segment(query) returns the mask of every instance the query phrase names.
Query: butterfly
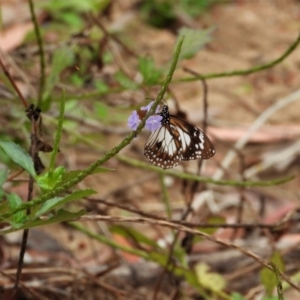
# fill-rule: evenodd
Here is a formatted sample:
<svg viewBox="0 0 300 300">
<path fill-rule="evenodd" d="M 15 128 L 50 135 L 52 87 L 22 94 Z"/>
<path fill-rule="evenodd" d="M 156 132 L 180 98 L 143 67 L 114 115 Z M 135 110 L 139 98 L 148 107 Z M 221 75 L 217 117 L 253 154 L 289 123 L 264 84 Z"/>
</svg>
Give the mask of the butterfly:
<svg viewBox="0 0 300 300">
<path fill-rule="evenodd" d="M 151 134 L 144 148 L 144 154 L 151 163 L 164 169 L 172 168 L 178 165 L 182 160 L 207 159 L 211 158 L 216 152 L 212 143 L 208 137 L 199 129 L 191 124 L 173 115 L 169 114 L 168 106 L 164 104 L 162 111 L 158 114 L 162 117 L 161 122 L 161 126 Z"/>
</svg>

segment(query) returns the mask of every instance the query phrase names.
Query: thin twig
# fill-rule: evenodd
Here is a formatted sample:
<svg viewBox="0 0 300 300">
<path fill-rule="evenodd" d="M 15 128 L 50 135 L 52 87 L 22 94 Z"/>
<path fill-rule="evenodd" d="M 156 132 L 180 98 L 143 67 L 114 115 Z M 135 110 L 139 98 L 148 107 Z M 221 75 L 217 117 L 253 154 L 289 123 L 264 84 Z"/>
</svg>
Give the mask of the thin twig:
<svg viewBox="0 0 300 300">
<path fill-rule="evenodd" d="M 34 200 L 29 203 L 24 203 L 17 208 L 1 215 L 0 217 L 0 221 L 4 220 L 15 214 L 17 212 L 25 209 L 30 208 L 42 203 L 46 200 L 56 196 L 60 193 L 69 190 L 73 186 L 78 183 L 91 174 L 92 174 L 95 169 L 102 165 L 117 154 L 133 140 L 142 130 L 145 125 L 146 121 L 149 116 L 153 115 L 157 107 L 162 100 L 167 89 L 167 88 L 171 81 L 176 68 L 180 53 L 183 42 L 183 37 L 177 45 L 172 63 L 164 83 L 154 103 L 149 111 L 140 123 L 136 131 L 130 134 L 120 143 L 115 147 L 109 151 L 101 158 L 94 162 L 75 177 L 65 183 L 60 185 L 56 188 L 49 192 L 45 193 L 40 197 Z"/>
<path fill-rule="evenodd" d="M 269 262 L 269 264 L 272 268 L 274 272 L 276 280 L 277 291 L 278 299 L 279 300 L 284 300 L 283 293 L 283 289 L 282 284 L 280 279 L 278 266 L 274 263 L 273 262 Z"/>
<path fill-rule="evenodd" d="M 21 281 L 19 282 L 23 289 L 27 291 L 35 298 L 33 299 L 42 300 L 49 300 L 48 298 L 42 295 L 34 290 L 35 287 L 30 288 L 23 282 Z M 5 272 L 0 270 L 0 273 L 4 276 L 12 280 L 13 282 L 15 279 L 15 278 L 9 274 L 5 271 Z M 14 272 L 15 274 L 15 270 L 13 270 Z"/>
<path fill-rule="evenodd" d="M 4 73 L 7 78 L 8 78 L 14 89 L 18 95 L 25 108 L 28 108 L 28 103 L 21 92 L 13 79 L 8 70 L 5 66 L 0 55 L 0 65 L 3 70 Z"/>
<path fill-rule="evenodd" d="M 182 220 L 169 220 L 170 223 L 175 224 L 179 226 L 184 226 L 190 228 L 243 228 L 247 229 L 264 228 L 275 230 L 280 227 L 285 224 L 279 223 L 268 224 L 260 223 L 243 223 L 237 224 L 217 223 L 213 224 L 203 223 L 194 223 Z M 100 220 L 103 221 L 107 221 L 124 223 L 128 222 L 129 223 L 148 222 L 150 219 L 152 224 L 156 220 L 160 226 L 160 222 L 168 222 L 168 220 L 164 218 L 148 214 L 148 217 L 122 217 L 103 215 L 89 215 L 81 216 L 78 220 L 87 221 L 85 220 L 96 221 Z M 128 209 L 126 210 L 134 212 L 135 209 Z M 146 215 L 146 213 L 142 213 L 139 215 Z M 177 228 L 179 231 L 180 227 Z"/>
<path fill-rule="evenodd" d="M 245 249 L 235 244 L 215 237 L 203 232 L 196 229 L 189 228 L 183 225 L 176 224 L 172 222 L 168 221 L 155 220 L 147 218 L 140 217 L 136 218 L 131 218 L 132 221 L 139 223 L 143 223 L 150 224 L 158 226 L 161 226 L 184 232 L 193 234 L 194 235 L 199 236 L 215 243 L 219 244 L 228 248 L 236 249 L 243 254 L 252 258 L 256 261 L 261 265 L 273 271 L 272 267 L 267 262 L 251 251 Z M 124 217 L 106 216 L 99 215 L 94 217 L 92 216 L 82 216 L 79 220 L 97 220 L 106 221 L 119 222 Z M 300 288 L 294 283 L 291 280 L 287 275 L 278 270 L 278 272 L 282 278 L 286 281 L 300 293 Z M 94 237 L 93 234 L 87 232 L 89 236 Z M 80 228 L 80 226 L 76 224 L 76 228 Z M 130 220 L 128 217 L 127 222 Z M 127 247 L 123 247 L 124 250 Z"/>
<path fill-rule="evenodd" d="M 263 70 L 271 68 L 283 61 L 286 58 L 296 49 L 300 42 L 300 32 L 298 36 L 296 39 L 282 55 L 278 58 L 268 63 L 245 70 L 237 70 L 228 72 L 214 73 L 206 74 L 194 77 L 180 79 L 178 80 L 173 81 L 176 82 L 186 82 L 198 80 L 201 78 L 208 80 L 209 79 L 224 77 L 239 76 L 243 76 L 262 71 Z"/>
<path fill-rule="evenodd" d="M 28 88 L 29 92 L 29 97 L 32 97 L 30 98 L 35 99 L 37 97 L 37 93 L 35 87 L 32 85 L 28 76 L 17 64 L 11 56 L 7 53 L 0 47 L 0 56 L 2 56 L 2 60 L 6 62 L 15 72 L 20 79 L 25 83 Z"/>
<path fill-rule="evenodd" d="M 221 179 L 224 173 L 224 169 L 228 169 L 231 163 L 236 155 L 236 150 L 241 150 L 247 143 L 250 137 L 269 119 L 272 115 L 288 105 L 293 103 L 296 101 L 300 100 L 300 89 L 291 94 L 275 102 L 275 104 L 270 107 L 263 112 L 252 124 L 246 133 L 238 140 L 234 146 L 235 150 L 230 150 L 226 155 L 221 164 L 222 168 L 216 171 L 212 178 L 215 179 Z"/>
<path fill-rule="evenodd" d="M 224 223 L 214 223 L 216 224 L 208 223 L 194 223 L 183 220 L 170 220 L 170 222 L 183 225 L 192 228 L 245 228 L 249 229 L 260 228 L 267 228 L 273 230 L 277 230 L 277 228 L 280 228 L 290 221 L 290 218 L 286 218 L 277 223 L 268 224 L 262 223 L 237 223 L 239 224 L 231 223 L 230 224 Z M 100 204 L 103 204 L 110 207 L 117 208 L 137 214 L 141 216 L 158 220 L 166 221 L 166 219 L 155 214 L 148 213 L 138 209 L 122 204 L 118 202 L 111 202 L 103 199 L 86 197 L 86 200 Z M 130 222 L 130 218 L 123 218 L 124 222 Z M 132 216 L 132 220 L 136 221 L 136 218 Z M 85 219 L 82 216 L 81 219 Z"/>
<path fill-rule="evenodd" d="M 171 244 L 168 256 L 166 267 L 162 272 L 155 288 L 153 299 L 154 300 L 157 298 L 158 292 L 160 289 L 166 272 L 168 268 L 168 265 L 172 262 L 172 258 L 176 243 L 179 237 L 179 230 L 175 235 Z M 193 181 L 192 183 L 189 200 L 187 202 L 187 207 L 181 217 L 182 222 L 186 219 L 192 211 L 192 208 L 194 195 L 198 187 L 199 183 L 198 181 Z M 205 80 L 201 78 L 201 82 L 203 86 L 203 102 L 204 118 L 203 122 L 204 132 L 206 131 L 208 103 L 207 104 L 208 87 Z M 182 244 L 182 246 L 187 246 L 185 250 L 188 255 L 191 250 L 191 242 L 186 242 L 193 239 L 193 235 L 187 233 L 182 241 L 185 241 L 185 245 Z M 196 175 L 200 176 L 202 164 L 202 160 L 198 160 L 198 166 Z M 178 293 L 180 286 L 180 282 L 178 282 L 176 290 L 173 294 L 170 299 L 172 299 Z M 186 68 L 184 70 L 193 74 L 194 75 L 200 75 Z M 172 269 L 171 272 L 172 274 Z"/>
<path fill-rule="evenodd" d="M 38 24 L 34 10 L 34 5 L 32 0 L 29 0 L 29 4 L 32 21 L 34 25 L 35 32 L 38 44 L 39 49 L 40 65 L 40 76 L 39 89 L 37 105 L 39 107 L 42 101 L 42 98 L 45 86 L 46 77 L 45 70 L 46 63 L 45 62 L 45 57 L 42 38 L 40 33 L 39 24 Z"/>
<path fill-rule="evenodd" d="M 13 294 L 17 292 L 19 282 L 22 270 L 24 260 L 24 256 L 26 251 L 26 247 L 29 233 L 29 229 L 25 229 L 23 232 L 22 240 L 21 245 L 19 256 L 18 265 L 16 276 L 15 284 L 13 290 Z M 28 116 L 30 116 L 31 126 L 31 136 L 30 155 L 33 161 L 34 161 L 36 152 L 37 152 L 37 132 L 38 128 L 36 125 L 36 121 L 34 115 L 29 112 Z M 32 199 L 33 193 L 34 182 L 34 178 L 30 175 L 29 178 L 28 187 L 27 202 L 28 202 Z M 30 213 L 30 208 L 27 208 L 27 215 L 31 214 Z"/>
<path fill-rule="evenodd" d="M 103 32 L 106 36 L 111 38 L 112 39 L 124 48 L 124 49 L 127 53 L 135 58 L 139 57 L 138 56 L 136 53 L 127 46 L 117 37 L 111 34 L 105 27 L 100 20 L 93 15 L 94 14 L 89 14 L 89 15 L 92 20 Z"/>
<path fill-rule="evenodd" d="M 294 176 L 290 176 L 280 179 L 276 180 L 264 181 L 249 181 L 225 180 L 216 180 L 211 178 L 203 177 L 195 175 L 177 171 L 178 170 L 164 170 L 158 167 L 144 163 L 138 160 L 130 158 L 126 156 L 122 155 L 117 155 L 117 159 L 129 165 L 142 169 L 149 171 L 154 171 L 152 172 L 160 173 L 182 179 L 201 182 L 219 185 L 224 186 L 247 187 L 255 187 L 259 186 L 264 187 L 277 185 L 282 184 L 294 179 Z"/>
</svg>

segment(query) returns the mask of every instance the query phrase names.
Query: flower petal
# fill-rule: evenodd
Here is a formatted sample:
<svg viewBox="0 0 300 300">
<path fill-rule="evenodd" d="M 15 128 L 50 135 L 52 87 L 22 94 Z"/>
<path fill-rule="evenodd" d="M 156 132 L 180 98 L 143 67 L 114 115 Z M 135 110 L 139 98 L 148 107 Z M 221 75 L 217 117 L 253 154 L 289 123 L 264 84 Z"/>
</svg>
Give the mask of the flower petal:
<svg viewBox="0 0 300 300">
<path fill-rule="evenodd" d="M 153 100 L 152 102 L 151 102 L 146 106 L 144 106 L 139 109 L 143 110 L 146 110 L 148 112 L 151 108 L 154 102 Z"/>
<path fill-rule="evenodd" d="M 152 132 L 156 130 L 161 127 L 161 124 L 162 116 L 158 115 L 153 115 L 148 118 L 146 122 L 145 127 Z"/>
<path fill-rule="evenodd" d="M 128 124 L 127 124 L 132 130 L 136 130 L 140 122 L 139 116 L 138 115 L 136 111 L 133 111 L 131 115 L 129 116 L 128 120 Z"/>
</svg>

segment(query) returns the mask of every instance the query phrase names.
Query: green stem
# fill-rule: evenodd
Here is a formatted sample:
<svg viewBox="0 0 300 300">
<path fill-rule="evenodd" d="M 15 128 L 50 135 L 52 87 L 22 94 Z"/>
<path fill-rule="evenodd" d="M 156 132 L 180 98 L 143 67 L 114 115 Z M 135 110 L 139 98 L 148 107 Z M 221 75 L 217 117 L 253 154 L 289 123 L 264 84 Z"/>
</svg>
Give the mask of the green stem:
<svg viewBox="0 0 300 300">
<path fill-rule="evenodd" d="M 273 67 L 281 62 L 293 52 L 297 47 L 300 42 L 300 32 L 297 38 L 283 54 L 278 58 L 266 64 L 254 67 L 250 69 L 243 70 L 239 70 L 227 72 L 215 73 L 211 73 L 198 76 L 190 77 L 185 78 L 173 81 L 174 83 L 177 82 L 188 82 L 197 80 L 202 79 L 210 79 L 223 77 L 240 76 L 248 75 L 257 72 Z"/>
<path fill-rule="evenodd" d="M 55 139 L 54 145 L 51 157 L 49 169 L 52 172 L 55 166 L 55 162 L 59 148 L 60 141 L 63 127 L 64 116 L 65 104 L 65 94 L 63 90 L 63 95 L 61 99 L 60 107 L 60 111 L 58 121 L 58 126 L 56 134 Z"/>
<path fill-rule="evenodd" d="M 277 290 L 278 300 L 284 300 L 283 294 L 283 290 L 282 283 L 279 273 L 278 267 L 272 262 L 267 263 L 271 266 L 274 272 L 276 278 L 276 282 Z"/>
<path fill-rule="evenodd" d="M 31 208 L 44 202 L 49 199 L 54 197 L 63 192 L 69 189 L 80 182 L 89 175 L 92 174 L 95 169 L 113 157 L 117 154 L 132 141 L 135 136 L 142 130 L 145 124 L 147 118 L 154 113 L 157 106 L 161 102 L 168 87 L 170 83 L 178 61 L 182 45 L 184 38 L 181 38 L 178 43 L 176 49 L 170 69 L 167 76 L 155 101 L 151 108 L 144 118 L 141 122 L 135 133 L 133 132 L 128 135 L 121 143 L 108 152 L 101 158 L 93 163 L 88 167 L 71 180 L 44 194 L 40 197 L 31 201 L 28 203 L 22 203 L 19 207 L 4 214 L 0 217 L 0 221 L 4 220 L 10 217 L 16 213 L 22 210 L 26 209 Z"/>
<path fill-rule="evenodd" d="M 213 184 L 225 186 L 246 187 L 264 187 L 277 185 L 285 183 L 295 178 L 292 175 L 284 178 L 267 181 L 247 181 L 225 180 L 215 180 L 211 178 L 203 177 L 186 173 L 181 172 L 168 169 L 169 170 L 164 170 L 158 167 L 156 167 L 147 163 L 144 163 L 138 160 L 127 157 L 122 155 L 117 155 L 117 159 L 129 165 L 142 169 L 155 172 L 161 174 L 167 175 L 182 179 Z"/>
<path fill-rule="evenodd" d="M 120 244 L 115 242 L 110 238 L 105 237 L 105 236 L 94 233 L 84 226 L 76 222 L 71 222 L 73 223 L 68 223 L 69 225 L 88 236 L 96 240 L 117 250 L 121 250 L 121 251 L 135 255 L 145 259 L 149 259 L 147 252 L 132 248 L 124 246 Z"/>
<path fill-rule="evenodd" d="M 35 32 L 38 44 L 39 49 L 40 63 L 40 73 L 41 71 L 40 77 L 39 90 L 37 106 L 40 106 L 42 99 L 43 94 L 45 85 L 45 77 L 46 79 L 45 70 L 45 57 L 44 53 L 43 42 L 41 36 L 39 27 L 34 10 L 34 5 L 32 0 L 29 0 L 29 4 L 32 21 L 34 25 Z"/>
</svg>

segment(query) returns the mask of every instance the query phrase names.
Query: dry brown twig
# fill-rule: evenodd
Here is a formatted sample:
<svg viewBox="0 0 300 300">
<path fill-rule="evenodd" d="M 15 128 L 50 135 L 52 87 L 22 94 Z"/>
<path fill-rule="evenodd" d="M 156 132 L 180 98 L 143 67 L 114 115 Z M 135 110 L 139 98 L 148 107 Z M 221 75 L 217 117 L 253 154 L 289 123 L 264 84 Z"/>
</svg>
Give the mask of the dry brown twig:
<svg viewBox="0 0 300 300">
<path fill-rule="evenodd" d="M 7 77 L 14 89 L 18 95 L 21 101 L 25 108 L 28 108 L 29 106 L 28 102 L 27 101 L 24 97 L 14 80 L 5 64 L 2 59 L 1 54 L 0 57 L 0 65 L 6 77 Z"/>
<path fill-rule="evenodd" d="M 34 285 L 32 286 L 28 286 L 25 282 L 20 280 L 19 283 L 26 291 L 38 300 L 48 300 L 48 298 L 42 295 L 34 290 Z M 0 270 L 0 272 L 4 277 L 8 278 L 13 282 L 15 281 L 15 277 L 11 275 L 16 273 L 16 269 L 13 269 L 13 273 L 12 273 L 5 271 L 5 272 Z M 13 288 L 14 286 L 14 284 L 8 284 L 2 283 L 1 285 L 3 288 L 8 290 Z"/>
<path fill-rule="evenodd" d="M 256 261 L 262 266 L 272 270 L 268 262 L 262 259 L 257 255 L 251 251 L 245 249 L 233 243 L 222 240 L 223 239 L 216 238 L 210 235 L 195 229 L 193 229 L 183 225 L 173 223 L 173 222 L 161 220 L 155 220 L 148 218 L 143 217 L 129 218 L 120 217 L 112 216 L 107 216 L 98 215 L 94 216 L 83 216 L 78 220 L 83 221 L 95 221 L 118 222 L 126 222 L 143 223 L 166 227 L 179 231 L 193 234 L 194 235 L 199 236 L 213 242 L 229 248 L 235 249 L 247 256 L 251 257 Z M 291 280 L 286 274 L 280 272 L 280 276 L 294 288 L 300 293 L 300 288 L 294 283 Z"/>
</svg>

